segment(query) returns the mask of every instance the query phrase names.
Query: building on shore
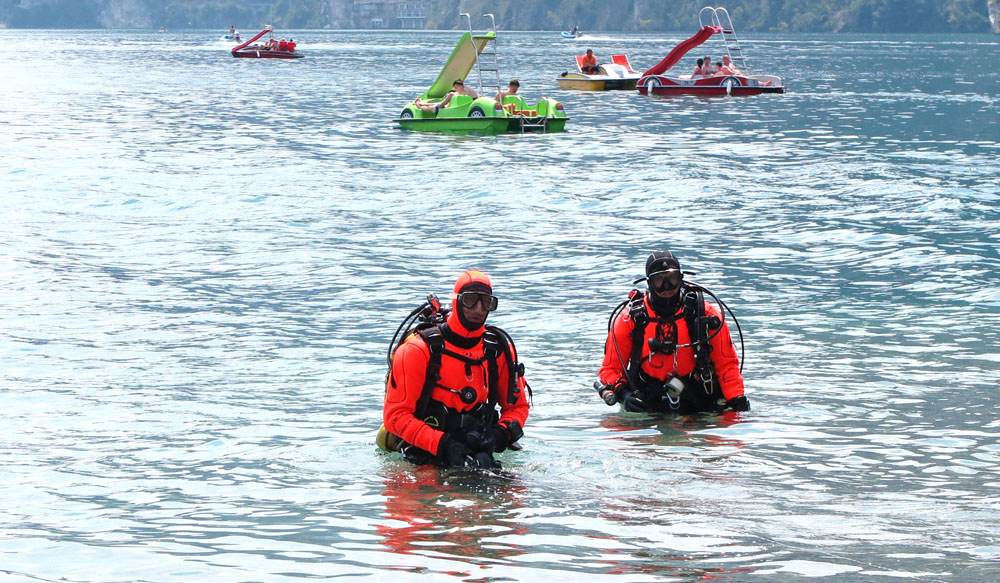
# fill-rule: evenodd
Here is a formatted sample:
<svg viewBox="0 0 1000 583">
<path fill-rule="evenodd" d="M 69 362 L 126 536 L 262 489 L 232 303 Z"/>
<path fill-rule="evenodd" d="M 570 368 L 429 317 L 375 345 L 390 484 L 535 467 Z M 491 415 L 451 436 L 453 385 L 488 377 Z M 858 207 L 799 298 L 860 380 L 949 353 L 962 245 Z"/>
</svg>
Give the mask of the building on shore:
<svg viewBox="0 0 1000 583">
<path fill-rule="evenodd" d="M 428 14 L 431 8 L 431 2 L 418 0 L 354 0 L 354 26 L 361 28 L 386 29 L 422 29 L 426 27 Z"/>
</svg>

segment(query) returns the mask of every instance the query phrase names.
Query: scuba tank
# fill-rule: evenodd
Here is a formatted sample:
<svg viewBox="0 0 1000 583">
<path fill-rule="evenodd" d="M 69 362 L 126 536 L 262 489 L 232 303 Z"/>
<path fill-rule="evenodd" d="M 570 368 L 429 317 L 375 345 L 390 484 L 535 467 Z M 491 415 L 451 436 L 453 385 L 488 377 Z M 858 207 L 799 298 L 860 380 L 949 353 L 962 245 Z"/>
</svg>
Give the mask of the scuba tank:
<svg viewBox="0 0 1000 583">
<path fill-rule="evenodd" d="M 426 301 L 410 312 L 396 330 L 390 342 L 387 354 L 387 370 L 384 382 L 387 390 L 392 367 L 392 359 L 399 346 L 412 335 L 423 329 L 444 324 L 450 310 L 442 307 L 440 302 L 436 295 L 432 293 L 426 296 Z M 391 433 L 381 424 L 377 432 L 376 443 L 379 448 L 385 451 L 392 452 L 399 451 L 403 443 L 399 437 Z"/>
</svg>

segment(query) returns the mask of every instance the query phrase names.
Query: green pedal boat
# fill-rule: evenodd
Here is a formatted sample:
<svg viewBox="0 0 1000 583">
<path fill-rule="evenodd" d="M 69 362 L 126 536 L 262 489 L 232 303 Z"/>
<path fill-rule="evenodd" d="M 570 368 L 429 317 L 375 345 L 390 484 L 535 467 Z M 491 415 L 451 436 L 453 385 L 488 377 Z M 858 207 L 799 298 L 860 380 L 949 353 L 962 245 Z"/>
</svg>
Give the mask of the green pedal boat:
<svg viewBox="0 0 1000 583">
<path fill-rule="evenodd" d="M 563 131 L 567 118 L 561 104 L 552 98 L 544 97 L 534 106 L 529 106 L 520 95 L 505 95 L 502 102 L 495 101 L 495 97 L 501 89 L 495 49 L 496 33 L 494 24 L 492 31 L 475 35 L 471 30 L 463 34 L 448 61 L 430 88 L 418 98 L 404 107 L 397 121 L 401 129 L 434 132 L 490 134 Z M 465 80 L 475 66 L 479 77 L 479 97 L 456 93 L 448 99 L 454 83 Z M 483 84 L 483 73 L 492 73 L 496 84 Z"/>
</svg>

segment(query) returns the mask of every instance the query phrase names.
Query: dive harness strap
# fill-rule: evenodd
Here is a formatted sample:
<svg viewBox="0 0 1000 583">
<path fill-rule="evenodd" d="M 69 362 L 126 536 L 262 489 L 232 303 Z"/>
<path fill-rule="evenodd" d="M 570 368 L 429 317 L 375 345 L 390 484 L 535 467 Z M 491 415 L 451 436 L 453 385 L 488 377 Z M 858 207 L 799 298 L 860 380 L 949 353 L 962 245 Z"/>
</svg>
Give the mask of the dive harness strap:
<svg viewBox="0 0 1000 583">
<path fill-rule="evenodd" d="M 709 341 L 711 331 L 719 328 L 721 324 L 718 318 L 706 316 L 704 305 L 704 293 L 700 290 L 696 289 L 687 292 L 683 299 L 683 313 L 688 326 L 695 357 L 695 372 L 707 395 L 712 395 L 715 386 L 714 369 L 711 360 L 712 347 Z"/>
<path fill-rule="evenodd" d="M 626 375 L 629 386 L 639 391 L 645 383 L 640 383 L 641 359 L 647 324 L 673 322 L 683 317 L 688 328 L 695 359 L 695 367 L 694 372 L 701 382 L 706 394 L 711 395 L 715 389 L 714 369 L 710 354 L 712 348 L 708 341 L 710 331 L 718 328 L 721 324 L 717 318 L 705 316 L 703 291 L 695 289 L 684 290 L 681 314 L 668 318 L 650 317 L 644 301 L 645 294 L 636 290 L 629 306 L 629 314 L 634 323 L 632 334 L 632 348 Z"/>
<path fill-rule="evenodd" d="M 432 397 L 433 390 L 440 379 L 441 357 L 444 354 L 465 362 L 467 374 L 471 375 L 471 366 L 485 362 L 487 366 L 487 387 L 488 391 L 487 404 L 490 408 L 495 407 L 499 400 L 499 371 L 498 360 L 501 355 L 505 358 L 508 371 L 507 402 L 510 405 L 516 404 L 520 390 L 517 381 L 523 374 L 523 364 L 514 361 L 511 351 L 511 343 L 506 332 L 496 326 L 487 326 L 483 337 L 484 347 L 484 356 L 480 359 L 471 359 L 445 348 L 444 332 L 436 325 L 415 331 L 428 346 L 430 353 L 424 385 L 415 410 L 416 418 L 422 418 L 425 414 Z"/>
<path fill-rule="evenodd" d="M 425 417 L 434 387 L 440 378 L 441 356 L 444 350 L 444 336 L 439 326 L 431 326 L 424 329 L 418 329 L 416 332 L 427 345 L 430 352 L 430 358 L 428 363 L 423 387 L 415 408 L 415 415 L 419 420 Z"/>
</svg>

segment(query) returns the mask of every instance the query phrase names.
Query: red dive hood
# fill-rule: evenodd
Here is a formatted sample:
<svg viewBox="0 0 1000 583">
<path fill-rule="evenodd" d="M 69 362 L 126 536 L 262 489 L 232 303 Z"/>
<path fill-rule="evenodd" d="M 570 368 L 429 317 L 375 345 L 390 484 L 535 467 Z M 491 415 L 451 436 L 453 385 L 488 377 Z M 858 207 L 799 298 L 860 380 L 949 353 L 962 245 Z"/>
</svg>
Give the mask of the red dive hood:
<svg viewBox="0 0 1000 583">
<path fill-rule="evenodd" d="M 467 292 L 475 292 L 492 294 L 492 287 L 489 277 L 483 272 L 476 270 L 470 270 L 461 274 L 457 279 L 453 288 L 453 295 L 451 303 L 451 311 L 448 316 L 448 325 L 451 330 L 461 336 L 469 338 L 483 335 L 485 324 L 473 330 L 469 329 L 463 321 L 465 318 L 459 315 L 460 306 L 456 296 L 460 293 Z"/>
</svg>

